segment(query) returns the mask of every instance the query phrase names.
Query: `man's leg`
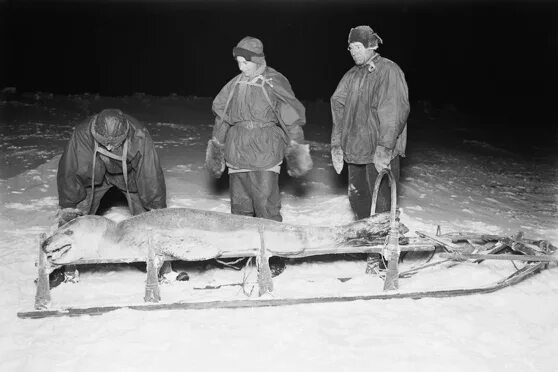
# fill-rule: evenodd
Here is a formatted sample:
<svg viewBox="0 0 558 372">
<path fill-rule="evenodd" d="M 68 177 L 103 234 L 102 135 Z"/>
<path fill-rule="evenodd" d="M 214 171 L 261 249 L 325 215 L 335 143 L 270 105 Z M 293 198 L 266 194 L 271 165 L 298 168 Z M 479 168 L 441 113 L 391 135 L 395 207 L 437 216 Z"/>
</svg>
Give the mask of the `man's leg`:
<svg viewBox="0 0 558 372">
<path fill-rule="evenodd" d="M 281 200 L 278 182 L 278 173 L 267 171 L 257 171 L 255 172 L 250 172 L 251 185 L 250 192 L 253 202 L 255 214 L 256 217 L 264 218 L 277 221 L 282 223 L 282 217 L 280 213 L 281 205 Z"/>
<path fill-rule="evenodd" d="M 138 215 L 147 211 L 148 210 L 144 208 L 142 203 L 139 197 L 139 193 L 135 192 L 133 193 L 129 193 L 130 198 L 129 205 L 130 212 L 133 216 Z M 123 194 L 126 195 L 126 191 L 123 191 Z"/>
<path fill-rule="evenodd" d="M 101 201 L 103 197 L 112 186 L 105 181 L 101 185 L 95 186 L 94 191 L 89 187 L 86 188 L 86 198 L 80 202 L 77 206 L 85 215 L 91 214 L 92 215 L 96 214 L 99 207 Z M 91 198 L 91 193 L 94 192 L 93 198 Z"/>
<path fill-rule="evenodd" d="M 372 195 L 370 190 L 368 173 L 366 164 L 348 164 L 348 182 L 349 180 L 348 193 L 349 201 L 353 212 L 357 220 L 369 217 L 370 215 Z M 374 167 L 373 163 L 371 167 Z"/>
<path fill-rule="evenodd" d="M 251 172 L 244 172 L 240 173 L 234 173 L 229 175 L 229 183 L 231 203 L 231 213 L 234 214 L 250 216 L 254 216 L 254 208 L 252 200 L 250 196 L 250 184 L 251 182 L 249 177 Z"/>
<path fill-rule="evenodd" d="M 279 189 L 279 174 L 271 171 L 258 171 L 256 172 L 251 172 L 251 194 L 254 205 L 255 212 L 255 216 L 280 222 L 282 222 L 282 217 L 280 213 L 281 205 L 281 199 Z M 269 258 L 269 265 L 272 277 L 278 276 L 286 269 L 286 258 L 274 256 Z"/>
</svg>

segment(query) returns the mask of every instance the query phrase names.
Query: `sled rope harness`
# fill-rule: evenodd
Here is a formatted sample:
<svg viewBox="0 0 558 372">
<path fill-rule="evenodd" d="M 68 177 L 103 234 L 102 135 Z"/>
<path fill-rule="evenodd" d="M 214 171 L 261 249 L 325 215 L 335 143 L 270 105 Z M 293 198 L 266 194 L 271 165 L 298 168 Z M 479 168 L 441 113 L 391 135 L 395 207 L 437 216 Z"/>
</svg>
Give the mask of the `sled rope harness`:
<svg viewBox="0 0 558 372">
<path fill-rule="evenodd" d="M 102 154 L 112 159 L 119 160 L 121 161 L 125 186 L 126 188 L 126 196 L 129 208 L 132 208 L 132 204 L 128 184 L 127 154 L 128 150 L 128 138 L 126 138 L 123 143 L 122 155 L 119 156 L 103 148 L 101 148 L 96 140 L 94 142 L 94 148 L 92 169 L 91 180 L 91 194 L 89 202 L 89 209 L 87 214 L 90 214 L 93 203 L 94 198 L 95 180 L 95 175 L 96 157 L 97 153 Z M 98 116 L 96 114 L 91 121 L 91 132 L 93 129 L 93 124 Z M 129 123 L 126 124 L 129 126 Z"/>
</svg>

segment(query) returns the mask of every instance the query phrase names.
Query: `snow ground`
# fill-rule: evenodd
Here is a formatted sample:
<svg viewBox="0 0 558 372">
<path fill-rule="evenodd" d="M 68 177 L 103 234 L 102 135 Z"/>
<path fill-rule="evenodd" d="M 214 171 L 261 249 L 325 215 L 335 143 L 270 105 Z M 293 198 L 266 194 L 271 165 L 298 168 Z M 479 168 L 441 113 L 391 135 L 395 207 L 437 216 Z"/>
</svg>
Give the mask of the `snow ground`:
<svg viewBox="0 0 558 372">
<path fill-rule="evenodd" d="M 216 184 L 203 171 L 203 157 L 212 122 L 209 99 L 173 96 L 160 98 L 143 95 L 111 98 L 91 95 L 61 96 L 38 93 L 0 102 L 0 150 L 0 228 L 3 238 L 0 244 L 0 289 L 5 297 L 0 313 L 0 371 L 100 370 L 129 371 L 173 368 L 211 370 L 288 370 L 359 371 L 364 369 L 454 371 L 555 371 L 558 360 L 558 272 L 556 266 L 518 285 L 492 294 L 442 299 L 372 301 L 229 310 L 139 312 L 125 309 L 95 317 L 22 320 L 15 313 L 33 308 L 36 251 L 39 233 L 51 230 L 57 205 L 56 170 L 60 152 L 74 125 L 85 116 L 106 107 L 118 107 L 144 121 L 153 136 L 165 170 L 169 207 L 187 207 L 228 212 L 229 202 L 226 179 Z M 478 132 L 463 133 L 456 123 L 440 122 L 460 118 L 440 116 L 427 122 L 410 119 L 408 156 L 403 163 L 400 204 L 402 221 L 413 233 L 416 229 L 434 233 L 439 224 L 443 232 L 464 231 L 510 235 L 522 230 L 529 239 L 546 239 L 558 245 L 558 155 L 555 149 L 537 149 L 528 157 L 484 139 Z M 281 177 L 284 222 L 331 226 L 349 222 L 352 218 L 346 194 L 346 175 L 336 176 L 329 161 L 329 106 L 316 102 L 307 105 L 309 121 L 306 130 L 316 167 L 303 181 Z M 290 261 L 286 271 L 274 280 L 276 298 L 318 295 L 377 293 L 381 288 L 381 279 L 363 275 L 364 263 L 354 258 Z M 127 264 L 83 269 L 79 284 L 64 284 L 52 290 L 53 306 L 142 303 L 145 273 Z M 513 271 L 512 263 L 495 261 L 476 265 L 466 263 L 447 269 L 433 269 L 399 282 L 402 290 L 472 287 L 493 282 Z M 192 279 L 188 282 L 171 282 L 161 288 L 164 301 L 192 299 L 245 299 L 239 286 L 213 290 L 196 289 L 205 286 L 240 282 L 243 273 L 202 264 L 182 264 Z M 109 208 L 107 216 L 117 220 L 127 217 L 124 207 Z M 417 255 L 404 259 L 403 268 L 422 263 L 426 257 Z M 354 278 L 342 283 L 340 277 Z M 423 119 L 418 112 L 411 117 Z"/>
</svg>

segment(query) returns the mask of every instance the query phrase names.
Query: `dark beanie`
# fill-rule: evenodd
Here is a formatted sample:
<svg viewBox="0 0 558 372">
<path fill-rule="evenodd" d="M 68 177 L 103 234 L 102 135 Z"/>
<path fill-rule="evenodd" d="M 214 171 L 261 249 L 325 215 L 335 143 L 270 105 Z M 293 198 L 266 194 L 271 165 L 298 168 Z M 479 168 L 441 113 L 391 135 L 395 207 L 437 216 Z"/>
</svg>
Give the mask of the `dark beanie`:
<svg viewBox="0 0 558 372">
<path fill-rule="evenodd" d="M 373 47 L 377 47 L 379 43 L 383 43 L 382 39 L 368 26 L 362 25 L 351 29 L 349 34 L 348 41 L 349 44 L 356 42 L 362 42 L 363 46 L 368 48 Z"/>
<path fill-rule="evenodd" d="M 129 131 L 129 124 L 125 116 L 122 111 L 115 109 L 105 109 L 98 114 L 92 126 L 91 131 L 94 138 L 100 143 L 105 146 L 111 145 L 116 147 L 122 143 L 126 138 Z"/>
<path fill-rule="evenodd" d="M 258 39 L 253 37 L 247 36 L 242 39 L 233 50 L 233 55 L 235 58 L 239 56 L 244 57 L 247 61 L 251 61 L 258 64 L 262 64 L 265 63 L 265 56 L 263 50 L 263 43 Z"/>
</svg>

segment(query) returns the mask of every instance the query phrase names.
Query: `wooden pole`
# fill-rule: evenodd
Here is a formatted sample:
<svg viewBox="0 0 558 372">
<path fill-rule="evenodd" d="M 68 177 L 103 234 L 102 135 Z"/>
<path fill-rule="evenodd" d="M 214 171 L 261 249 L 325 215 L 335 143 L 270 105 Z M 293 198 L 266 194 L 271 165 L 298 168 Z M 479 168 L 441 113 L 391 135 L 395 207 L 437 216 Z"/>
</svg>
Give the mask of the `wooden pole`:
<svg viewBox="0 0 558 372">
<path fill-rule="evenodd" d="M 158 273 L 159 265 L 157 265 L 157 258 L 155 253 L 155 249 L 152 243 L 151 235 L 149 235 L 148 242 L 148 254 L 146 268 L 147 274 L 145 292 L 144 301 L 149 302 L 158 303 L 161 299 L 159 286 L 158 279 Z"/>
<path fill-rule="evenodd" d="M 391 220 L 390 231 L 388 237 L 388 242 L 382 253 L 388 261 L 388 266 L 384 283 L 384 291 L 393 290 L 398 289 L 398 281 L 399 275 L 398 264 L 400 253 L 399 242 L 399 223 L 397 219 L 397 186 L 393 175 L 390 169 L 386 168 L 380 171 L 376 179 L 372 200 L 372 213 L 376 213 L 376 206 L 379 190 L 383 177 L 387 175 L 390 185 L 391 192 L 390 209 Z"/>
<path fill-rule="evenodd" d="M 256 257 L 256 261 L 258 273 L 258 277 L 257 277 L 259 289 L 259 297 L 269 292 L 273 292 L 273 285 L 271 271 L 269 265 L 269 258 L 265 248 L 264 235 L 264 228 L 262 224 L 258 227 L 260 238 L 260 250 L 258 256 Z"/>
<path fill-rule="evenodd" d="M 495 260 L 525 261 L 540 262 L 558 262 L 558 256 L 554 255 L 540 255 L 536 256 L 532 255 L 525 255 L 503 254 L 479 254 L 457 253 L 444 253 L 439 256 L 456 260 L 462 260 L 475 259 L 486 260 L 490 259 Z"/>
<path fill-rule="evenodd" d="M 45 253 L 42 248 L 42 245 L 46 238 L 46 234 L 41 232 L 39 239 L 38 269 L 38 275 L 36 289 L 35 303 L 34 308 L 38 310 L 43 310 L 47 309 L 50 303 L 51 299 L 50 293 L 49 274 L 47 267 L 48 261 Z"/>
</svg>

